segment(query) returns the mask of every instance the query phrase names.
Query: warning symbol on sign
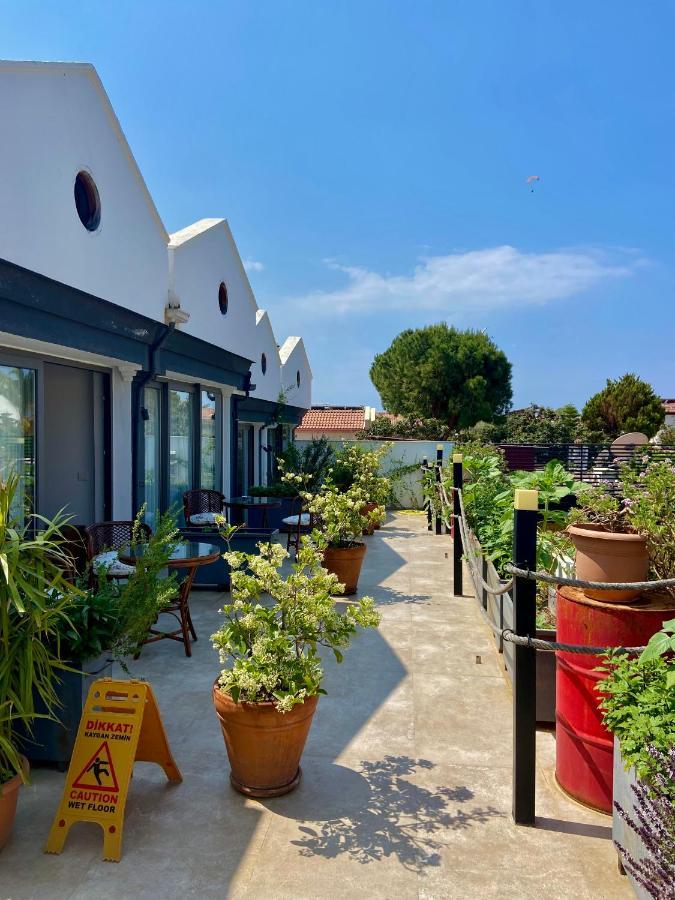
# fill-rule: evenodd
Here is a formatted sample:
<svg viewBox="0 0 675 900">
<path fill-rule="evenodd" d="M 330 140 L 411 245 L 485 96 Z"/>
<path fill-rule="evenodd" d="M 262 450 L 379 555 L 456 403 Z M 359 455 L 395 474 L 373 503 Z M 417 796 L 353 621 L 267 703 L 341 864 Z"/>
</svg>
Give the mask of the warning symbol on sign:
<svg viewBox="0 0 675 900">
<path fill-rule="evenodd" d="M 72 784 L 72 788 L 91 789 L 103 788 L 109 792 L 119 792 L 119 786 L 113 765 L 112 758 L 107 741 L 103 741 L 89 761 Z"/>
</svg>

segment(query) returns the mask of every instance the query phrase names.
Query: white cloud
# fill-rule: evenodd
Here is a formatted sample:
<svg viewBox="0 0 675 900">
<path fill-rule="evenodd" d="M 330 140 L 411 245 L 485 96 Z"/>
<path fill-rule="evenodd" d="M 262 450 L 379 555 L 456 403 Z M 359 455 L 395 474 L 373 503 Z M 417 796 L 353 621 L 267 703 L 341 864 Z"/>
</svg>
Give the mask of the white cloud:
<svg viewBox="0 0 675 900">
<path fill-rule="evenodd" d="M 265 267 L 263 263 L 259 261 L 251 259 L 243 260 L 244 269 L 248 272 L 258 272 L 263 271 Z"/>
<path fill-rule="evenodd" d="M 410 275 L 381 274 L 361 267 L 343 265 L 325 259 L 327 265 L 347 275 L 347 284 L 342 288 L 310 292 L 291 301 L 313 311 L 366 313 L 381 310 L 427 310 L 455 314 L 480 310 L 491 310 L 546 303 L 571 297 L 610 280 L 629 277 L 645 261 L 636 251 L 616 250 L 611 253 L 590 249 L 563 249 L 542 253 L 526 253 L 507 245 L 481 250 L 456 252 L 441 256 L 424 257 Z"/>
</svg>

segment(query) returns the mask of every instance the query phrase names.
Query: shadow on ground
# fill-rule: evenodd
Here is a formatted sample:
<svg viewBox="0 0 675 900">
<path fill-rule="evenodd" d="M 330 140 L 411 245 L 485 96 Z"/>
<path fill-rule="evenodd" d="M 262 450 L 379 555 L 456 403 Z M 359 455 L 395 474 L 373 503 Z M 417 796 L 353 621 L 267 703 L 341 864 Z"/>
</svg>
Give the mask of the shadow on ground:
<svg viewBox="0 0 675 900">
<path fill-rule="evenodd" d="M 405 868 L 418 872 L 430 866 L 439 866 L 441 862 L 440 848 L 444 845 L 438 838 L 441 832 L 464 830 L 505 814 L 491 806 L 468 806 L 475 796 L 467 786 L 428 788 L 415 783 L 414 778 L 419 771 L 433 769 L 435 764 L 425 759 L 414 759 L 407 756 L 386 756 L 379 761 L 363 761 L 356 773 L 364 780 L 367 791 L 361 804 L 352 804 L 349 813 L 320 822 L 313 826 L 301 824 L 302 839 L 291 841 L 303 856 L 320 856 L 330 859 L 345 855 L 364 865 L 394 856 Z"/>
</svg>

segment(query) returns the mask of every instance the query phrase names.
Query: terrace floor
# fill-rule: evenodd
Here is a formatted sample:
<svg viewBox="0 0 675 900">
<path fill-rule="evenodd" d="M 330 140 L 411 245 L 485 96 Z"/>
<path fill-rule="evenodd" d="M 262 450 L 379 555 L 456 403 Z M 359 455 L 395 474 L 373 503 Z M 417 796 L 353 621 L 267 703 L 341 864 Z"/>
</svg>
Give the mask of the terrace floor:
<svg viewBox="0 0 675 900">
<path fill-rule="evenodd" d="M 34 771 L 32 785 L 22 790 L 13 838 L 0 857 L 0 900 L 122 898 L 354 898 L 560 898 L 616 900 L 634 895 L 619 873 L 611 840 L 611 820 L 569 801 L 554 783 L 554 735 L 540 731 L 536 828 L 516 828 L 511 819 L 511 698 L 491 636 L 472 597 L 452 597 L 450 539 L 429 534 L 423 516 L 396 514 L 369 541 L 361 588 L 376 598 L 383 617 L 379 631 L 360 635 L 340 665 L 327 661 L 326 697 L 321 699 L 303 759 L 303 780 L 294 794 L 263 802 L 246 799 L 230 789 L 226 754 L 209 693 L 219 665 L 208 638 L 219 624 L 220 595 L 194 591 L 191 603 L 199 639 L 189 660 L 176 642 L 164 641 L 148 646 L 132 669 L 152 683 L 175 757 L 185 779 L 181 785 L 168 785 L 160 768 L 143 762 L 136 766 L 127 806 L 122 862 L 102 862 L 100 828 L 89 825 L 74 826 L 61 857 L 41 853 L 63 785 L 64 775 L 44 769 Z"/>
</svg>

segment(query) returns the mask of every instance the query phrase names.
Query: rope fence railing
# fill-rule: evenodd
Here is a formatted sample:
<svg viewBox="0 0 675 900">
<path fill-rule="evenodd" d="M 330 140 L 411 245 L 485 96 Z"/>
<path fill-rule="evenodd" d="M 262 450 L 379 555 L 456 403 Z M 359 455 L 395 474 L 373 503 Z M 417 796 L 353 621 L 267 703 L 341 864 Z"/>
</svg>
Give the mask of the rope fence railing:
<svg viewBox="0 0 675 900">
<path fill-rule="evenodd" d="M 452 461 L 452 486 L 444 484 L 442 450 L 439 444 L 435 467 L 425 461 L 423 467 L 429 531 L 434 519 L 436 534 L 442 534 L 442 524 L 453 536 L 452 547 L 454 566 L 453 589 L 455 596 L 463 596 L 462 574 L 465 563 L 473 582 L 479 610 L 499 641 L 501 653 L 505 642 L 513 645 L 512 679 L 514 712 L 513 727 L 513 819 L 518 824 L 534 825 L 535 821 L 536 723 L 536 651 L 558 652 L 600 657 L 609 653 L 635 655 L 645 650 L 644 646 L 609 647 L 572 644 L 537 637 L 537 582 L 563 587 L 597 590 L 632 590 L 648 592 L 675 588 L 675 579 L 623 583 L 597 582 L 554 574 L 537 569 L 537 530 L 540 517 L 538 491 L 516 489 L 514 497 L 512 561 L 502 568 L 511 576 L 508 580 L 502 579 L 490 563 L 468 521 L 464 503 L 462 454 L 454 454 Z M 490 617 L 490 610 L 501 618 L 499 625 Z M 499 584 L 490 583 L 486 578 L 491 572 Z M 503 614 L 506 607 L 512 623 Z M 481 560 L 483 572 L 479 571 L 478 560 Z"/>
</svg>

